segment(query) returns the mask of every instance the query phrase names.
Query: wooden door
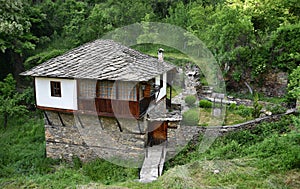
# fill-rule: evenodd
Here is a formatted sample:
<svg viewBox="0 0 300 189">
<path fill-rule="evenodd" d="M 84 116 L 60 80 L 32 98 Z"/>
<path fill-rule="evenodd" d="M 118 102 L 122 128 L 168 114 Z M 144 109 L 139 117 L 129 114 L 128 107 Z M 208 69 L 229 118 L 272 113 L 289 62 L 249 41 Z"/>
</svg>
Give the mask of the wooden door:
<svg viewBox="0 0 300 189">
<path fill-rule="evenodd" d="M 167 140 L 167 122 L 163 122 L 155 121 L 154 122 L 150 122 L 149 124 L 148 143 L 150 146 L 155 145 L 161 144 L 163 142 Z"/>
</svg>

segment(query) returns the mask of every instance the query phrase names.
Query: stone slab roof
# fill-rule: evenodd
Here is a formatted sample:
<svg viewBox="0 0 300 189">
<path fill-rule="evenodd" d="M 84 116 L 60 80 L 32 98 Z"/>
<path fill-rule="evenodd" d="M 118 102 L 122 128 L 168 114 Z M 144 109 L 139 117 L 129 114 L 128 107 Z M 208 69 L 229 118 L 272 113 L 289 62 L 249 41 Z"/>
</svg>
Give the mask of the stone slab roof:
<svg viewBox="0 0 300 189">
<path fill-rule="evenodd" d="M 158 59 L 141 53 L 137 51 L 110 40 L 95 40 L 95 41 L 87 43 L 69 51 L 62 55 L 51 59 L 21 74 L 25 76 L 42 77 L 72 78 L 81 79 L 113 80 L 134 81 L 147 81 L 161 74 L 174 68 L 175 67 L 165 62 L 159 62 Z"/>
</svg>

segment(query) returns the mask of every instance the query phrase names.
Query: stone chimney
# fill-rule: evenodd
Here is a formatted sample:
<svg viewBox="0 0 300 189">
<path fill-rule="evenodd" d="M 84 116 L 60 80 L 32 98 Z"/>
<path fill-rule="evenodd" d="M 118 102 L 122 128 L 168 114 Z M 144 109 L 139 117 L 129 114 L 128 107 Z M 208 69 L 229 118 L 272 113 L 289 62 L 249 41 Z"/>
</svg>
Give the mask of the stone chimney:
<svg viewBox="0 0 300 189">
<path fill-rule="evenodd" d="M 164 60 L 163 55 L 164 49 L 160 48 L 158 50 L 158 60 L 159 62 L 163 62 Z"/>
</svg>

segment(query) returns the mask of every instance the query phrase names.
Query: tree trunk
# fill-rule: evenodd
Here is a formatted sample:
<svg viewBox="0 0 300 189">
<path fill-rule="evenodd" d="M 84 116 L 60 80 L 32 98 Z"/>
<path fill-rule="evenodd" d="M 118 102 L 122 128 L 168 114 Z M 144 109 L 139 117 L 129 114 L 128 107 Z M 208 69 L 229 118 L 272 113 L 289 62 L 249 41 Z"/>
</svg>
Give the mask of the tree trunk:
<svg viewBox="0 0 300 189">
<path fill-rule="evenodd" d="M 23 61 L 23 57 L 19 53 L 13 52 L 13 50 L 12 49 L 10 54 L 11 60 L 11 62 L 13 66 L 13 71 L 14 79 L 16 80 L 17 86 L 16 85 L 18 92 L 21 87 L 23 83 L 23 81 L 20 75 L 19 74 L 24 71 Z"/>
</svg>

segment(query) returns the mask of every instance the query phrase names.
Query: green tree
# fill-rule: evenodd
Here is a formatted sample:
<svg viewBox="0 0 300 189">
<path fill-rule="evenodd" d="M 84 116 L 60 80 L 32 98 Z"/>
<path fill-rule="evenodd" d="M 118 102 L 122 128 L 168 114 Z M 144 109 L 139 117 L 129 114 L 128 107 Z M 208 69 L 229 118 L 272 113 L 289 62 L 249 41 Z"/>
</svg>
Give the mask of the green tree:
<svg viewBox="0 0 300 189">
<path fill-rule="evenodd" d="M 16 79 L 19 84 L 21 80 L 18 74 L 24 71 L 23 64 L 23 55 L 26 50 L 34 49 L 35 47 L 34 41 L 38 39 L 30 33 L 31 24 L 30 19 L 26 11 L 31 8 L 27 3 L 20 0 L 0 0 L 0 49 L 4 55 L 9 57 L 9 61 L 13 66 L 13 72 Z"/>
<path fill-rule="evenodd" d="M 300 100 L 300 67 L 299 65 L 296 69 L 295 68 L 291 74 L 290 73 L 289 79 L 288 90 L 288 94 L 292 96 L 292 98 L 297 99 L 299 104 Z"/>
<path fill-rule="evenodd" d="M 166 19 L 166 20 L 168 23 L 180 26 L 184 28 L 187 28 L 189 25 L 189 21 L 190 17 L 188 11 L 189 13 L 190 5 L 191 4 L 186 5 L 182 2 L 178 2 L 175 7 L 170 7 L 168 11 L 169 15 Z"/>
<path fill-rule="evenodd" d="M 272 62 L 272 66 L 288 72 L 291 73 L 291 71 L 295 69 L 300 62 L 300 54 L 299 50 L 300 42 L 300 22 L 296 24 L 285 25 L 278 28 L 271 37 L 270 48 L 271 57 L 270 62 Z"/>
<path fill-rule="evenodd" d="M 26 106 L 20 104 L 21 101 L 26 97 L 22 94 L 21 94 L 16 91 L 16 82 L 13 77 L 10 73 L 4 80 L 3 82 L 0 82 L 0 115 L 2 115 L 3 119 L 3 127 L 6 128 L 8 123 L 8 119 L 16 115 L 20 115 L 26 113 L 27 111 Z"/>
</svg>

